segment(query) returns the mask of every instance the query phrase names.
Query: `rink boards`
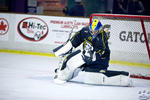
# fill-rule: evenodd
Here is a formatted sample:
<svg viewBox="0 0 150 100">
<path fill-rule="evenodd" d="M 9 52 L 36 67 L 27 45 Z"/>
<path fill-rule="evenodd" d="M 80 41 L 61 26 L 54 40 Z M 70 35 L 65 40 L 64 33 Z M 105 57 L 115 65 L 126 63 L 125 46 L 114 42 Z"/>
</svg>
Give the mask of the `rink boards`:
<svg viewBox="0 0 150 100">
<path fill-rule="evenodd" d="M 60 45 L 65 42 L 68 37 L 68 35 L 71 30 L 73 24 L 75 23 L 75 26 L 73 32 L 74 33 L 81 29 L 83 27 L 89 24 L 89 19 L 87 18 L 80 18 L 66 17 L 48 16 L 36 15 L 18 14 L 0 13 L 0 23 L 4 23 L 2 24 L 6 27 L 0 30 L 0 52 L 4 52 L 15 53 L 24 54 L 37 55 L 54 57 L 54 54 L 52 54 L 52 50 L 59 45 Z M 135 29 L 131 31 L 130 27 L 126 27 L 126 23 L 132 23 L 130 24 L 136 27 L 140 24 L 139 22 L 135 22 L 123 21 L 124 24 L 119 24 L 120 27 L 119 27 L 117 31 L 115 30 L 114 32 L 114 28 L 118 26 L 116 23 L 118 21 L 108 20 L 102 20 L 103 25 L 108 24 L 110 25 L 109 31 L 111 34 L 109 41 L 109 43 L 111 51 L 111 57 L 110 64 L 119 64 L 123 67 L 120 68 L 112 67 L 117 70 L 122 70 L 128 71 L 132 73 L 132 75 L 144 76 L 149 77 L 150 69 L 150 61 L 147 53 L 145 44 L 141 41 L 143 41 L 142 32 L 141 28 L 137 29 L 135 27 Z M 139 34 L 139 36 L 136 36 L 132 35 L 136 32 L 140 33 Z M 146 24 L 145 22 L 148 31 L 149 26 L 148 28 L 149 23 L 147 21 Z M 123 66 L 130 66 L 132 66 L 127 68 Z M 133 48 L 129 48 L 130 46 L 135 47 Z M 143 48 L 141 50 L 137 49 L 139 48 Z M 124 41 L 121 40 L 124 38 Z M 134 41 L 130 40 L 134 39 Z M 121 33 L 124 32 L 125 30 L 125 33 Z M 124 47 L 126 48 L 121 48 Z M 112 69 L 111 65 L 110 66 Z"/>
</svg>

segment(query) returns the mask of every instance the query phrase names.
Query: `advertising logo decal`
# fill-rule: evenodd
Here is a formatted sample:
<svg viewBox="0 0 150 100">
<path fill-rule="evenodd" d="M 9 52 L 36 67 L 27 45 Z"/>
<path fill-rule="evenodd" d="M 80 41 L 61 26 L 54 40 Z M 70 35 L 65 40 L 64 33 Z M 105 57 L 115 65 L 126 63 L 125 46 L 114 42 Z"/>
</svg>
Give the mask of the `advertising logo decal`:
<svg viewBox="0 0 150 100">
<path fill-rule="evenodd" d="M 9 28 L 9 25 L 7 20 L 3 18 L 0 18 L 0 35 L 3 35 L 7 33 Z"/>
<path fill-rule="evenodd" d="M 18 33 L 25 39 L 30 41 L 34 41 L 34 42 L 42 40 L 48 35 L 48 30 L 49 32 L 48 26 L 42 19 L 35 17 L 27 17 L 29 18 L 24 18 L 24 19 L 20 21 L 17 27 Z"/>
</svg>

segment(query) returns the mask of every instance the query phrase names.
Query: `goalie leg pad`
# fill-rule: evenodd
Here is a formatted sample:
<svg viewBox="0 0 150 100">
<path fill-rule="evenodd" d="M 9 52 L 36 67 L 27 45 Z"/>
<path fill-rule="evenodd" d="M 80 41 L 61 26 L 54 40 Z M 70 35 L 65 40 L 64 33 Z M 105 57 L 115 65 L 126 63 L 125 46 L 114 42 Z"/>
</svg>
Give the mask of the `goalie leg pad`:
<svg viewBox="0 0 150 100">
<path fill-rule="evenodd" d="M 130 86 L 130 76 L 128 72 L 118 71 L 106 71 L 105 73 L 95 72 L 83 72 L 85 76 L 84 77 L 84 83 L 89 84 L 104 85 L 119 86 Z"/>
<path fill-rule="evenodd" d="M 85 62 L 82 57 L 82 53 L 81 50 L 77 50 L 79 51 L 75 51 L 77 52 L 76 55 L 73 56 L 68 58 L 67 62 L 66 63 L 66 67 L 62 70 L 57 71 L 55 79 L 58 79 L 63 81 L 67 81 L 75 77 L 76 75 L 77 77 L 77 73 L 74 72 L 77 72 L 76 69 L 85 63 Z"/>
</svg>

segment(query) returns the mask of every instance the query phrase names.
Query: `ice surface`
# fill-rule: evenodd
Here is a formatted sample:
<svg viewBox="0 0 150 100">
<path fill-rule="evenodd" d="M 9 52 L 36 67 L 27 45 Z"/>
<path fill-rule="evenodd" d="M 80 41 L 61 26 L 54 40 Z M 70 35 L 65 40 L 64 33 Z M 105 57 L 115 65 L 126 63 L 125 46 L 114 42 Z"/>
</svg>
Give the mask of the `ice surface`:
<svg viewBox="0 0 150 100">
<path fill-rule="evenodd" d="M 104 86 L 88 85 L 80 83 L 81 77 L 76 77 L 73 81 L 62 85 L 58 85 L 53 83 L 54 71 L 58 64 L 58 62 L 57 58 L 54 58 L 42 56 L 24 55 L 14 54 L 4 53 L 0 53 L 0 100 L 142 100 L 140 95 L 148 95 L 145 97 L 149 97 L 150 87 L 150 80 L 134 79 L 133 80 L 133 87 L 126 87 L 108 86 Z M 148 98 L 144 100 L 150 100 Z M 79 76 L 81 76 L 80 73 Z"/>
</svg>

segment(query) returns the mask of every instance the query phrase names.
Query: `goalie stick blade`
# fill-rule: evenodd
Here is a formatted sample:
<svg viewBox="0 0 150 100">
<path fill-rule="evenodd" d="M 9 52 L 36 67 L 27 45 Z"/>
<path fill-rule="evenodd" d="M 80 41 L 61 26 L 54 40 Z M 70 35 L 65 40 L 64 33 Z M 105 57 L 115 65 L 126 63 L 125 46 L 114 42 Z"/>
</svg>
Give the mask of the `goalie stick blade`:
<svg viewBox="0 0 150 100">
<path fill-rule="evenodd" d="M 61 45 L 59 46 L 52 50 L 54 51 L 52 52 L 56 52 L 57 51 L 65 45 Z"/>
</svg>

